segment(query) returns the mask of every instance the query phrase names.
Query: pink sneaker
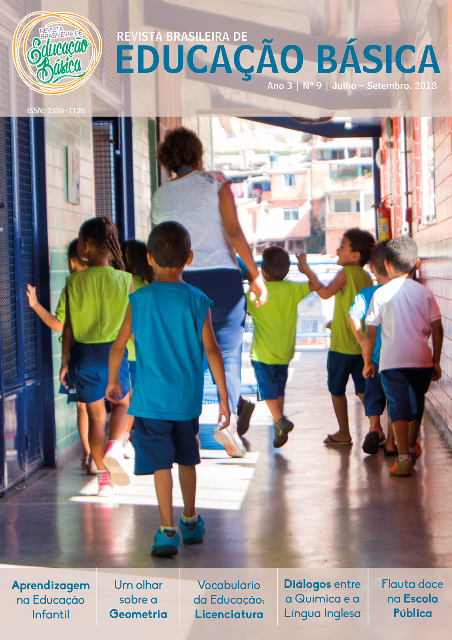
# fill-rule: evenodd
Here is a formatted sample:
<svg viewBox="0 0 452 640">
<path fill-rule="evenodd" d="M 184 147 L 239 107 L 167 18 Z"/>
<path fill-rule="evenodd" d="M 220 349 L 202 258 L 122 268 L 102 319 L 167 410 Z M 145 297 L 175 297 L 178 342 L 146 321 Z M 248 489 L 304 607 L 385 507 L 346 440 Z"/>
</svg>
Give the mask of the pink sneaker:
<svg viewBox="0 0 452 640">
<path fill-rule="evenodd" d="M 131 480 L 126 464 L 123 452 L 122 442 L 112 440 L 108 442 L 105 454 L 103 460 L 103 462 L 107 468 L 109 470 L 112 482 L 120 486 L 125 486 L 129 484 Z"/>
<path fill-rule="evenodd" d="M 107 472 L 98 472 L 97 476 L 98 482 L 98 497 L 113 497 L 115 493 L 114 487 L 111 481 L 110 474 L 107 470 Z"/>
</svg>

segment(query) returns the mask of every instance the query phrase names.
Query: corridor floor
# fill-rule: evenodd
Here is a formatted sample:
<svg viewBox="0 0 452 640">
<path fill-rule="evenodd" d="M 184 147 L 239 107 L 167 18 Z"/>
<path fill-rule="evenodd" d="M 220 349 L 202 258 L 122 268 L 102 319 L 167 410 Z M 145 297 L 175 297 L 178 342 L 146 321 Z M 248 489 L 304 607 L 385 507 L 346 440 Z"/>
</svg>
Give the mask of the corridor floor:
<svg viewBox="0 0 452 640">
<path fill-rule="evenodd" d="M 243 459 L 230 459 L 212 437 L 216 406 L 207 406 L 201 420 L 202 463 L 198 469 L 198 509 L 206 523 L 205 544 L 180 548 L 179 555 L 170 560 L 151 557 L 150 551 L 159 520 L 152 478 L 136 478 L 113 499 L 96 498 L 96 479 L 81 473 L 78 457 L 63 468 L 40 470 L 0 500 L 0 564 L 57 567 L 282 567 L 320 568 L 327 567 L 452 567 L 452 453 L 429 417 L 425 418 L 421 434 L 423 453 L 411 478 L 391 478 L 387 472 L 393 459 L 384 457 L 382 450 L 375 456 L 364 456 L 360 446 L 369 426 L 361 406 L 349 387 L 349 409 L 353 447 L 328 448 L 322 444 L 323 437 L 337 428 L 330 398 L 326 388 L 326 352 L 303 351 L 296 354 L 287 391 L 286 413 L 296 424 L 288 442 L 282 449 L 274 450 L 272 421 L 264 403 L 258 404 L 245 440 L 250 453 Z M 175 480 L 175 514 L 178 520 L 181 509 L 180 488 Z"/>
</svg>

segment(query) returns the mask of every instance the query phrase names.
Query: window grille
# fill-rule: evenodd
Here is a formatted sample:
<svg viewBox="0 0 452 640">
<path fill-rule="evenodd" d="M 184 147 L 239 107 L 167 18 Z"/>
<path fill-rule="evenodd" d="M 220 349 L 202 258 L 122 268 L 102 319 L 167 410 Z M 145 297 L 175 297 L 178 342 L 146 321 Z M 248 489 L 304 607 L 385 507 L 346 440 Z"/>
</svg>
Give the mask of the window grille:
<svg viewBox="0 0 452 640">
<path fill-rule="evenodd" d="M 115 175 L 115 122 L 112 120 L 94 120 L 92 124 L 93 139 L 94 172 L 95 194 L 95 206 L 96 216 L 105 216 L 110 218 L 115 223 L 117 223 L 117 199 Z"/>
<path fill-rule="evenodd" d="M 15 300 L 16 295 L 15 278 L 14 245 L 13 185 L 12 172 L 11 131 L 11 119 L 2 117 L 0 121 L 0 266 L 0 308 L 2 339 L 2 350 L 3 378 L 8 381 L 18 377 L 18 360 L 16 335 L 17 331 L 16 305 Z"/>
</svg>

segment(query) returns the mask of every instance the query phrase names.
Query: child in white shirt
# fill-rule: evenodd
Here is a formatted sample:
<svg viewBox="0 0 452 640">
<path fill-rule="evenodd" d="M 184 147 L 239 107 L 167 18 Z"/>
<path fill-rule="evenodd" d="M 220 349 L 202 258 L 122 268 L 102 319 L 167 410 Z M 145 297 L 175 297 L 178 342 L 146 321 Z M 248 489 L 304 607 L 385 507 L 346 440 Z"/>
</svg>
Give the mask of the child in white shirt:
<svg viewBox="0 0 452 640">
<path fill-rule="evenodd" d="M 389 415 L 393 425 L 399 455 L 398 460 L 390 469 L 390 475 L 411 476 L 413 465 L 421 453 L 421 448 L 417 440 L 424 408 L 424 397 L 432 380 L 437 382 L 441 377 L 440 359 L 443 335 L 440 310 L 431 291 L 411 278 L 411 274 L 420 266 L 416 243 L 409 236 L 392 240 L 387 244 L 385 266 L 391 281 L 376 291 L 372 299 L 366 320 L 367 327 L 363 353 L 365 363 L 363 374 L 366 379 L 375 373 L 372 357 L 378 326 L 381 325 L 380 373 L 388 402 Z M 433 356 L 428 341 L 432 334 Z"/>
</svg>

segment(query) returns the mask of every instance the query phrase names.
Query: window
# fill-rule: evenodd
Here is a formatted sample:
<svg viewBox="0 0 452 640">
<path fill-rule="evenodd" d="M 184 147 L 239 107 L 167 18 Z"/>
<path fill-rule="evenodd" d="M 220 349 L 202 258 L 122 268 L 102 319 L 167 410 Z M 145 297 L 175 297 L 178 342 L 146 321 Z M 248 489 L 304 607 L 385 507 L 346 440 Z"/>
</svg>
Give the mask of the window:
<svg viewBox="0 0 452 640">
<path fill-rule="evenodd" d="M 295 175 L 284 175 L 284 178 L 285 186 L 295 186 Z"/>
<path fill-rule="evenodd" d="M 335 164 L 337 165 L 330 165 L 330 178 L 333 180 L 346 180 L 356 178 L 361 172 L 361 166 L 357 165 L 348 166 Z"/>
<path fill-rule="evenodd" d="M 357 156 L 357 149 L 355 148 L 349 148 L 348 150 L 348 154 L 349 158 L 353 158 Z"/>
<path fill-rule="evenodd" d="M 116 159 L 115 148 L 117 145 L 117 130 L 115 120 L 103 119 L 93 120 L 92 124 L 93 138 L 93 158 L 95 193 L 95 206 L 96 216 L 104 216 L 108 217 L 117 225 L 117 193 L 116 170 Z"/>
<path fill-rule="evenodd" d="M 291 208 L 285 208 L 283 209 L 284 215 L 284 219 L 285 221 L 290 220 L 298 220 L 299 218 L 299 208 L 297 207 L 293 207 Z"/>
<path fill-rule="evenodd" d="M 369 146 L 369 148 L 362 148 L 361 151 L 361 157 L 364 158 L 371 158 L 372 156 L 372 150 Z"/>
<path fill-rule="evenodd" d="M 421 221 L 423 225 L 427 225 L 436 218 L 435 197 L 435 174 L 434 157 L 433 134 L 433 118 L 429 117 L 420 117 L 420 132 L 421 172 L 422 198 L 422 214 Z"/>
<path fill-rule="evenodd" d="M 336 199 L 334 202 L 334 211 L 337 212 L 351 212 L 351 199 Z"/>
<path fill-rule="evenodd" d="M 331 149 L 324 149 L 326 150 L 318 151 L 318 159 L 327 160 L 331 160 L 332 154 L 332 153 Z"/>
<path fill-rule="evenodd" d="M 341 160 L 345 158 L 344 151 L 343 149 L 338 149 L 340 150 L 332 150 L 331 159 L 336 160 Z"/>
</svg>

